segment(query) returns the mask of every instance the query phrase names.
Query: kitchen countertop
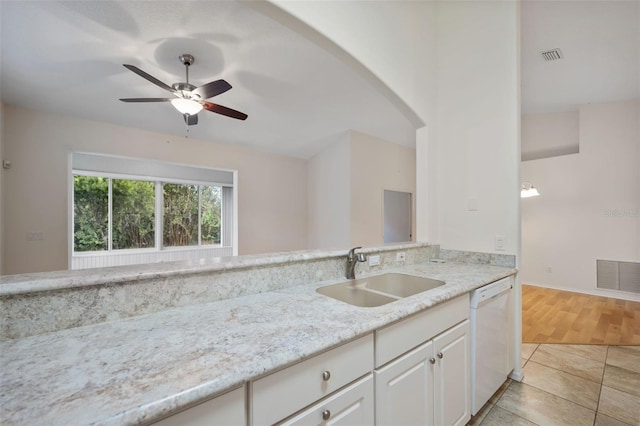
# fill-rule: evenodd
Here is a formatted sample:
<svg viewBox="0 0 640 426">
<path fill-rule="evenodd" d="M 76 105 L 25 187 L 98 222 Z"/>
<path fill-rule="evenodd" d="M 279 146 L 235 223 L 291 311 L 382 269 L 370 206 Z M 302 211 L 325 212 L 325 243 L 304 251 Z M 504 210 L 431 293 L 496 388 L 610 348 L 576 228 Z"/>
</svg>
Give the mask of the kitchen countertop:
<svg viewBox="0 0 640 426">
<path fill-rule="evenodd" d="M 342 281 L 337 280 L 308 284 L 200 305 L 172 309 L 153 314 L 64 330 L 0 343 L 0 423 L 7 425 L 139 424 L 155 420 L 260 376 L 350 340 L 432 306 L 514 273 L 516 269 L 482 264 L 444 263 L 426 263 L 385 271 L 407 273 L 444 280 L 446 285 L 427 292 L 374 308 L 360 308 L 318 294 L 314 289 Z"/>
</svg>

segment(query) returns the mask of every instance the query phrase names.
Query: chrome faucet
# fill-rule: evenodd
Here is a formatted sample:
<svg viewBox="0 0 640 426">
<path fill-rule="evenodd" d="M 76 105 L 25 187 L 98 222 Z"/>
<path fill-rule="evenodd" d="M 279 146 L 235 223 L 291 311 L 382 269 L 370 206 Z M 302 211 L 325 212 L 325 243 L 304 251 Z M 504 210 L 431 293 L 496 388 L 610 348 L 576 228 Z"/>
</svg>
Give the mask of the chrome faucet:
<svg viewBox="0 0 640 426">
<path fill-rule="evenodd" d="M 350 250 L 347 257 L 346 274 L 346 279 L 355 279 L 355 267 L 357 262 L 365 262 L 367 259 L 365 253 L 355 253 L 355 250 L 361 249 L 363 247 L 355 247 Z"/>
</svg>

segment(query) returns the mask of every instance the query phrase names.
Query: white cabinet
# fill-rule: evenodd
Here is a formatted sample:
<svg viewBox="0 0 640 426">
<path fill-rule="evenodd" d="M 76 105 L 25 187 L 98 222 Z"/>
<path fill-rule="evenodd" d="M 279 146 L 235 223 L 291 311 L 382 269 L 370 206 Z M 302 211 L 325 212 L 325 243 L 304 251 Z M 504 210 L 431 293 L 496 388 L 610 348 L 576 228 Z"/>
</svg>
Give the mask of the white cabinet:
<svg viewBox="0 0 640 426">
<path fill-rule="evenodd" d="M 358 339 L 251 382 L 250 387 L 250 425 L 307 425 L 311 424 L 334 425 L 441 426 L 464 425 L 470 418 L 470 365 L 469 304 L 468 295 L 463 295 L 390 325 Z"/>
<path fill-rule="evenodd" d="M 376 365 L 380 365 L 378 358 L 384 360 L 405 349 L 410 342 L 421 341 L 420 345 L 375 370 L 376 404 L 376 425 L 432 425 L 445 426 L 466 424 L 470 417 L 470 351 L 468 309 L 468 300 L 464 296 L 445 303 L 438 310 L 425 312 L 393 325 L 376 333 Z"/>
<path fill-rule="evenodd" d="M 242 387 L 195 406 L 158 422 L 153 425 L 158 426 L 208 426 L 212 425 L 241 426 L 246 424 L 245 389 Z"/>
<path fill-rule="evenodd" d="M 433 409 L 434 405 L 433 386 L 433 379 L 434 369 L 430 361 L 433 357 L 433 342 L 428 342 L 415 349 L 375 371 L 376 403 L 376 424 L 392 426 L 397 425 L 433 425 Z"/>
<path fill-rule="evenodd" d="M 373 335 L 371 334 L 330 350 L 255 381 L 251 385 L 252 396 L 251 401 L 252 420 L 254 425 L 271 425 L 284 419 L 304 408 L 329 395 L 366 374 L 370 374 L 373 369 Z"/>
<path fill-rule="evenodd" d="M 278 424 L 287 426 L 318 425 L 369 426 L 374 424 L 374 397 L 373 376 L 370 374 L 364 378 L 349 386 L 335 393 L 316 404 L 287 420 Z"/>
<path fill-rule="evenodd" d="M 414 348 L 447 329 L 469 318 L 469 302 L 468 295 L 463 295 L 442 303 L 388 326 L 375 331 L 375 351 L 376 367 L 379 367 L 396 358 L 400 355 Z"/>
<path fill-rule="evenodd" d="M 469 321 L 467 320 L 436 337 L 433 341 L 433 349 L 436 361 L 434 375 L 434 420 L 436 425 L 465 425 L 469 419 L 471 406 L 470 401 L 471 394 Z"/>
</svg>

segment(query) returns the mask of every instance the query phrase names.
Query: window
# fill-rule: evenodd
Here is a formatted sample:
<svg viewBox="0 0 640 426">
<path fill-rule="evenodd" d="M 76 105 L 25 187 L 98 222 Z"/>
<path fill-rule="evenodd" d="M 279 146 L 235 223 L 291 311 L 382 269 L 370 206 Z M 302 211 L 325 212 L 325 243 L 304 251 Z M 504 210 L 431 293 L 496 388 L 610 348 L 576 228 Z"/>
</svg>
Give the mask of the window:
<svg viewBox="0 0 640 426">
<path fill-rule="evenodd" d="M 151 248 L 155 246 L 155 182 L 118 179 L 112 179 L 112 245 L 112 249 Z"/>
<path fill-rule="evenodd" d="M 163 188 L 164 209 L 163 212 L 163 244 L 166 246 L 186 246 L 198 244 L 198 233 L 199 223 L 198 219 L 199 211 L 198 185 L 165 184 Z"/>
<path fill-rule="evenodd" d="M 155 248 L 155 218 L 158 213 L 162 218 L 161 227 L 162 247 L 176 247 L 210 245 L 219 245 L 221 241 L 222 187 L 213 185 L 167 183 L 95 176 L 74 175 L 74 251 L 78 252 L 149 248 Z M 160 185 L 162 198 L 162 209 L 157 213 L 155 204 L 156 185 Z"/>
<path fill-rule="evenodd" d="M 102 177 L 80 176 L 74 176 L 74 250 L 79 252 L 104 250 L 108 250 L 108 188 L 109 184 L 108 179 Z"/>
<path fill-rule="evenodd" d="M 163 184 L 163 245 L 167 247 L 176 246 L 205 245 L 220 244 L 221 212 L 221 188 L 217 186 L 178 184 Z"/>
<path fill-rule="evenodd" d="M 93 154 L 72 153 L 73 194 L 72 205 L 73 235 L 72 250 L 75 264 L 76 254 L 96 256 L 101 253 L 108 255 L 118 253 L 158 253 L 177 248 L 210 248 L 225 249 L 217 255 L 230 255 L 238 252 L 233 245 L 233 172 L 112 157 Z M 177 260 L 186 258 L 180 254 L 153 258 L 145 257 L 146 261 Z M 133 261 L 119 264 L 137 263 Z M 148 177 L 153 174 L 159 177 Z"/>
</svg>

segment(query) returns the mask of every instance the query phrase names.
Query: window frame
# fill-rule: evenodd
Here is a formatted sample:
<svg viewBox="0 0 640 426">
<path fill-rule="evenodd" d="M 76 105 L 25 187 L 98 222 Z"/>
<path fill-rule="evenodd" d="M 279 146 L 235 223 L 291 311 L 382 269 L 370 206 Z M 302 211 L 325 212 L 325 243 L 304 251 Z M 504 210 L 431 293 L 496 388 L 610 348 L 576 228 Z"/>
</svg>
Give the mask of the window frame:
<svg viewBox="0 0 640 426">
<path fill-rule="evenodd" d="M 68 265 L 71 270 L 73 257 L 122 255 L 179 251 L 215 249 L 231 247 L 234 256 L 238 256 L 238 203 L 237 170 L 230 170 L 141 159 L 136 160 L 171 166 L 175 165 L 197 169 L 206 169 L 231 173 L 233 177 L 233 184 L 191 179 L 168 178 L 157 176 L 136 175 L 128 173 L 117 173 L 77 169 L 73 168 L 73 152 L 69 152 L 68 165 L 68 198 L 69 202 L 68 213 Z M 113 210 L 112 188 L 114 179 L 154 182 L 155 192 L 154 247 L 150 248 L 139 248 L 113 249 L 112 232 Z M 75 175 L 107 178 L 109 186 L 108 195 L 108 239 L 107 250 L 77 252 L 74 247 L 75 225 L 74 198 L 74 179 Z M 163 246 L 163 184 L 198 185 L 198 244 L 186 246 Z M 215 186 L 220 187 L 221 219 L 220 244 L 202 244 L 201 218 L 202 214 L 202 186 Z M 225 203 L 231 203 L 231 217 L 226 220 L 222 219 Z M 225 200 L 225 188 L 232 188 L 230 192 Z M 224 244 L 228 239 L 232 242 L 230 246 Z M 226 238 L 224 232 L 231 233 Z M 91 154 L 99 157 L 104 154 Z M 231 223 L 230 230 L 228 223 L 229 219 Z"/>
<path fill-rule="evenodd" d="M 166 180 L 159 182 L 161 195 L 160 194 L 161 213 L 160 217 L 162 229 L 164 231 L 163 225 L 164 213 L 164 192 L 162 187 L 164 184 L 185 185 L 198 185 L 198 245 L 176 246 L 165 246 L 161 244 L 162 249 L 177 249 L 192 248 L 196 247 L 200 248 L 213 247 L 223 247 L 223 240 L 222 236 L 224 231 L 224 222 L 221 218 L 220 232 L 221 236 L 219 244 L 202 244 L 202 186 L 214 186 L 220 188 L 221 217 L 224 206 L 225 202 L 222 187 L 230 187 L 232 186 L 218 183 L 207 182 L 187 181 L 188 180 L 181 181 L 173 179 L 175 180 Z M 163 240 L 163 233 L 160 236 L 160 244 Z M 156 191 L 156 200 L 158 199 Z M 156 212 L 158 211 L 156 205 Z"/>
</svg>

